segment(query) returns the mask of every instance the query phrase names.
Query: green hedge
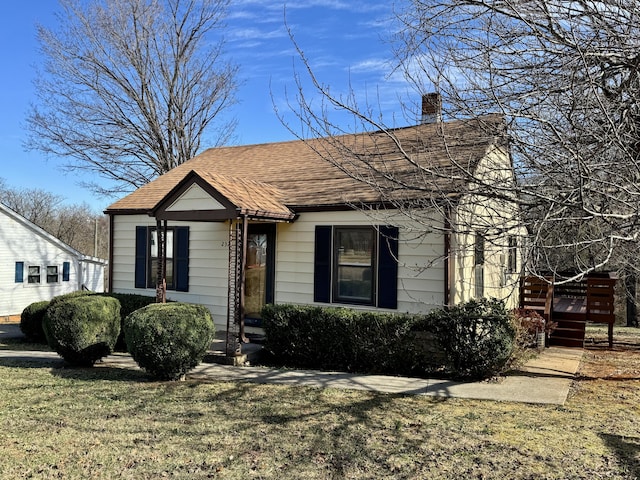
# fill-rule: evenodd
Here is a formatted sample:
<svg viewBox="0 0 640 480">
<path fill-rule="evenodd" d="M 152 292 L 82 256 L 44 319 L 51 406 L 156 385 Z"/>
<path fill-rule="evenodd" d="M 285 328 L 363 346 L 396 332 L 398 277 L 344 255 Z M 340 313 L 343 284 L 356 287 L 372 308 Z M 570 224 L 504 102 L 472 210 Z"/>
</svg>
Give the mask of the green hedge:
<svg viewBox="0 0 640 480">
<path fill-rule="evenodd" d="M 84 295 L 66 295 L 54 298 L 51 302 L 46 312 L 43 323 L 43 329 L 50 347 L 70 363 L 85 366 L 91 366 L 99 359 L 111 353 L 115 345 L 120 329 L 120 303 L 115 299 L 97 295 Z"/>
<path fill-rule="evenodd" d="M 147 296 L 138 294 L 110 293 L 104 293 L 103 295 L 116 299 L 120 302 L 121 328 L 120 334 L 116 343 L 115 350 L 117 351 L 124 352 L 128 351 L 124 334 L 124 322 L 126 317 L 133 312 L 148 305 L 156 303 L 156 297 Z"/>
<path fill-rule="evenodd" d="M 512 315 L 507 311 L 503 302 L 495 299 L 472 300 L 472 301 L 443 310 L 437 310 L 429 314 L 429 319 L 435 324 L 438 337 L 441 341 L 454 372 L 460 377 L 472 379 L 488 378 L 500 372 L 507 363 L 514 349 L 516 333 L 515 323 Z"/>
<path fill-rule="evenodd" d="M 180 303 L 150 304 L 135 311 L 126 317 L 124 325 L 126 343 L 132 356 L 139 366 L 158 379 L 167 380 L 177 380 L 201 362 L 214 337 L 215 327 L 209 310 L 205 306 Z"/>
<path fill-rule="evenodd" d="M 265 348 L 279 362 L 289 366 L 368 373 L 407 374 L 415 375 L 439 372 L 441 363 L 441 351 L 436 341 L 433 337 L 428 348 L 419 340 L 420 332 L 426 329 L 423 316 L 403 315 L 361 311 L 345 308 L 329 308 L 313 306 L 283 305 L 267 305 L 262 312 L 265 334 Z"/>
<path fill-rule="evenodd" d="M 47 343 L 42 324 L 47 309 L 50 303 L 49 301 L 39 301 L 28 305 L 23 311 L 21 315 L 20 328 L 22 332 L 29 341 L 36 343 Z"/>
<path fill-rule="evenodd" d="M 280 363 L 293 367 L 337 370 L 365 373 L 380 373 L 425 376 L 446 376 L 469 379 L 488 378 L 500 372 L 511 355 L 515 334 L 512 317 L 506 310 L 503 303 L 496 300 L 479 300 L 445 310 L 437 310 L 425 315 L 391 314 L 362 311 L 344 308 L 290 305 L 267 305 L 262 312 L 266 349 Z"/>
</svg>

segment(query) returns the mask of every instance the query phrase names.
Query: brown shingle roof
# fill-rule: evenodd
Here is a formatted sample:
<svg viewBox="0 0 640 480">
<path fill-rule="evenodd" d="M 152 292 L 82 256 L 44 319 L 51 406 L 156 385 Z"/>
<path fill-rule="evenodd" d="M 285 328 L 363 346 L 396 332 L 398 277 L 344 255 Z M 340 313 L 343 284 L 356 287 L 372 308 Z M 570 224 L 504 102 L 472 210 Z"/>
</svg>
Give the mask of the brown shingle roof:
<svg viewBox="0 0 640 480">
<path fill-rule="evenodd" d="M 248 210 L 260 210 L 284 213 L 284 209 L 308 208 L 356 203 L 374 203 L 396 198 L 424 197 L 434 193 L 458 194 L 466 187 L 462 170 L 468 168 L 472 170 L 490 146 L 499 142 L 503 121 L 502 116 L 490 115 L 476 119 L 421 125 L 367 134 L 346 135 L 319 139 L 209 149 L 111 205 L 107 212 L 150 211 L 190 172 L 194 171 L 240 208 Z"/>
</svg>

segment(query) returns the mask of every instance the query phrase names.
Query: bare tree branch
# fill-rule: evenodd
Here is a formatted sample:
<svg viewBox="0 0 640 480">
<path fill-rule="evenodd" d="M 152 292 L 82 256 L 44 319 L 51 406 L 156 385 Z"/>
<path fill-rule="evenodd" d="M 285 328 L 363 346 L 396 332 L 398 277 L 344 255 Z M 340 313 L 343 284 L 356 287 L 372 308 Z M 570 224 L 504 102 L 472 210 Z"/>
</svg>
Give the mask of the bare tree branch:
<svg viewBox="0 0 640 480">
<path fill-rule="evenodd" d="M 193 157 L 200 148 L 202 139 L 206 138 L 207 146 L 220 145 L 229 140 L 236 122 L 223 119 L 226 111 L 235 101 L 237 67 L 224 59 L 221 31 L 228 0 L 60 0 L 62 7 L 56 30 L 38 27 L 38 38 L 45 61 L 35 86 L 38 100 L 27 117 L 30 136 L 26 146 L 49 154 L 69 158 L 66 169 L 93 173 L 110 182 L 108 186 L 100 186 L 98 181 L 87 186 L 103 194 L 114 194 L 131 191 Z"/>
</svg>

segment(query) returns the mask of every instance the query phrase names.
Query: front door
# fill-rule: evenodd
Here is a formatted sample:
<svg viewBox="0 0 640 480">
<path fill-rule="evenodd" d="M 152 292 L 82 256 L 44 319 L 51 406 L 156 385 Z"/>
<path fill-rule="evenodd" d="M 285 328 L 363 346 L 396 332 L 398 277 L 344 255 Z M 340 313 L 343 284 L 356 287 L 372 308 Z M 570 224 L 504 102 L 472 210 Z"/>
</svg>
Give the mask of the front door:
<svg viewBox="0 0 640 480">
<path fill-rule="evenodd" d="M 247 249 L 247 257 L 245 277 L 245 324 L 249 326 L 261 326 L 261 309 L 267 304 L 273 302 L 274 296 L 275 236 L 276 228 L 275 224 L 249 224 L 248 228 Z"/>
</svg>

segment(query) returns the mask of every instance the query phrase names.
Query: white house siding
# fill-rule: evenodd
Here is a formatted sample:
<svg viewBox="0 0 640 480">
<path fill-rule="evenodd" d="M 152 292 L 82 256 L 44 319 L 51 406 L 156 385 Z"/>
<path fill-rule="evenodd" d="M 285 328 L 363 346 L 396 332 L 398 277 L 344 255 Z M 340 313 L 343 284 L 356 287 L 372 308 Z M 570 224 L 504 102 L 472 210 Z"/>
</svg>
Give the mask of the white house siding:
<svg viewBox="0 0 640 480">
<path fill-rule="evenodd" d="M 388 224 L 386 217 L 374 219 L 360 212 L 302 213 L 295 223 L 280 223 L 276 226 L 275 303 L 313 304 L 314 234 L 316 225 L 356 225 Z M 189 257 L 189 292 L 168 291 L 167 296 L 172 300 L 202 304 L 211 309 L 217 328 L 226 327 L 228 275 L 228 223 L 202 222 L 169 222 L 168 226 L 190 226 Z M 397 218 L 393 221 L 400 226 L 398 286 L 398 312 L 425 312 L 444 303 L 444 241 L 441 235 L 429 234 L 418 240 L 412 232 L 408 240 L 408 222 L 398 223 Z M 115 215 L 113 226 L 113 288 L 114 292 L 139 294 L 155 296 L 155 289 L 138 289 L 134 288 L 135 234 L 136 226 L 155 226 L 155 220 L 145 215 Z M 425 268 L 430 262 L 435 262 L 429 268 Z"/>
<path fill-rule="evenodd" d="M 105 263 L 103 260 L 92 257 L 85 257 L 80 263 L 81 274 L 80 275 L 80 283 L 82 287 L 95 292 L 103 292 L 105 288 Z"/>
<path fill-rule="evenodd" d="M 396 312 L 423 312 L 444 305 L 444 237 L 440 234 L 430 233 L 420 236 L 416 235 L 415 228 L 423 232 L 424 228 L 412 223 L 409 219 L 390 212 L 378 213 L 373 215 L 359 211 L 323 212 L 304 213 L 292 224 L 278 224 L 276 250 L 275 303 L 313 304 L 314 254 L 315 225 L 349 226 L 394 224 L 399 227 L 398 307 Z"/>
<path fill-rule="evenodd" d="M 55 296 L 77 290 L 79 286 L 78 257 L 73 251 L 61 247 L 60 242 L 53 241 L 39 229 L 33 227 L 27 222 L 20 221 L 0 210 L 0 316 L 20 314 L 25 307 L 36 301 L 49 300 Z M 29 266 L 40 266 L 40 284 L 28 284 L 28 278 Z M 47 266 L 58 266 L 58 283 L 48 283 L 46 274 Z M 15 283 L 16 262 L 24 262 L 23 283 Z M 70 263 L 69 281 L 62 281 L 63 265 L 64 261 Z"/>
<path fill-rule="evenodd" d="M 167 296 L 170 300 L 201 304 L 207 306 L 211 311 L 215 322 L 218 328 L 226 326 L 228 277 L 228 223 L 208 222 L 170 222 L 167 226 L 189 226 L 189 292 L 179 292 L 168 290 Z M 134 287 L 135 247 L 135 238 L 136 226 L 156 226 L 155 219 L 144 215 L 115 215 L 113 223 L 113 292 L 128 293 L 155 296 L 155 289 L 138 289 Z"/>
<path fill-rule="evenodd" d="M 453 222 L 456 232 L 452 237 L 452 249 L 454 261 L 452 265 L 452 303 L 464 302 L 476 297 L 476 267 L 474 263 L 474 245 L 476 234 L 483 233 L 485 238 L 484 291 L 483 297 L 503 299 L 510 308 L 516 307 L 518 302 L 518 289 L 519 273 L 522 263 L 522 248 L 517 250 L 517 270 L 512 272 L 507 269 L 509 252 L 508 245 L 508 236 L 516 236 L 521 247 L 526 233 L 520 223 L 517 204 L 501 199 L 493 199 L 471 193 L 463 198 L 457 208 Z M 488 153 L 477 168 L 476 175 L 495 185 L 506 187 L 514 181 L 508 157 L 502 150 L 496 148 Z"/>
</svg>

